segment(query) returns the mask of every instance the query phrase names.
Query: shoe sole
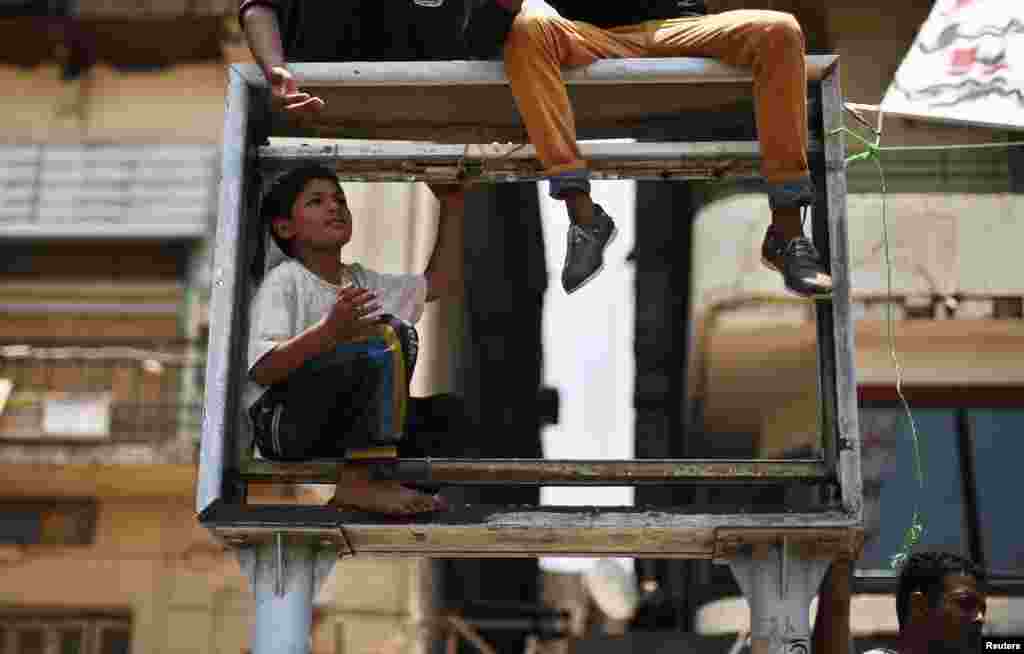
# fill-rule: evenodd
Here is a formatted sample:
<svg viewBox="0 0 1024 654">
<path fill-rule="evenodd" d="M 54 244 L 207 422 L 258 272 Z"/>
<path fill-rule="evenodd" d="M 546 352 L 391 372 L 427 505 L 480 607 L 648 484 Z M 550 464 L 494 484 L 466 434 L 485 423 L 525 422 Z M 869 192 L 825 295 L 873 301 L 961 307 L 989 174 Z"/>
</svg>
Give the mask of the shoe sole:
<svg viewBox="0 0 1024 654">
<path fill-rule="evenodd" d="M 762 256 L 761 261 L 762 265 L 771 270 L 783 276 L 784 284 L 784 288 L 787 292 L 800 298 L 816 300 L 826 300 L 832 298 L 832 292 L 822 293 L 803 294 L 789 287 L 785 282 L 785 278 L 782 270 L 777 267 L 766 258 Z"/>
<path fill-rule="evenodd" d="M 578 285 L 574 289 L 566 291 L 567 295 L 576 292 L 585 286 L 601 272 L 605 268 L 604 254 L 616 238 L 618 231 L 617 227 L 613 225 L 613 229 L 602 251 L 602 263 L 588 276 Z"/>
</svg>

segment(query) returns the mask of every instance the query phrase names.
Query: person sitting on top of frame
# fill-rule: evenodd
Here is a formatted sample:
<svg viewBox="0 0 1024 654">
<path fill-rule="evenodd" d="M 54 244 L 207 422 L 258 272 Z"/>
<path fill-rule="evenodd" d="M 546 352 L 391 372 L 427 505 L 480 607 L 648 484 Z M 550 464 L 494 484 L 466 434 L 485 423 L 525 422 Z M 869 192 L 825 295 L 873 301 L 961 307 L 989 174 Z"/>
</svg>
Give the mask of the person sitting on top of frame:
<svg viewBox="0 0 1024 654">
<path fill-rule="evenodd" d="M 709 57 L 752 69 L 756 119 L 772 219 L 761 245 L 763 265 L 781 273 L 786 289 L 805 297 L 829 296 L 833 282 L 814 244 L 804 234 L 803 211 L 815 198 L 808 171 L 805 42 L 800 25 L 790 13 L 761 10 L 739 10 L 708 13 L 705 0 L 524 0 L 471 0 L 460 17 L 466 54 L 486 52 L 489 44 L 502 45 L 505 71 L 530 140 L 551 182 L 550 195 L 566 203 L 570 220 L 567 250 L 562 272 L 562 287 L 571 294 L 602 270 L 604 251 L 617 232 L 613 219 L 591 200 L 588 169 L 577 144 L 574 115 L 561 75 L 561 66 L 583 66 L 600 59 L 635 57 Z M 324 108 L 324 100 L 301 91 L 288 68 L 287 61 L 336 61 L 438 58 L 454 48 L 452 30 L 420 25 L 433 12 L 410 0 L 403 13 L 371 0 L 355 0 L 346 3 L 287 0 L 240 0 L 240 21 L 251 50 L 271 85 L 272 97 L 285 110 L 296 115 L 315 114 Z M 421 3 L 443 10 L 462 1 Z"/>
<path fill-rule="evenodd" d="M 343 264 L 339 255 L 353 234 L 353 219 L 335 172 L 320 166 L 304 166 L 282 175 L 265 197 L 260 217 L 287 260 L 267 272 L 252 301 L 248 355 L 248 380 L 244 398 L 261 456 L 272 460 L 289 461 L 323 458 L 342 459 L 356 452 L 396 446 L 398 456 L 447 455 L 465 429 L 465 414 L 461 401 L 450 395 L 408 399 L 408 384 L 418 352 L 414 324 L 419 320 L 426 302 L 458 293 L 462 287 L 461 228 L 464 194 L 458 186 L 436 185 L 431 187 L 440 200 L 441 214 L 437 240 L 424 274 L 380 274 L 357 263 Z M 341 464 L 332 505 L 349 510 L 397 514 L 429 512 L 446 508 L 443 499 L 390 481 L 372 479 L 366 466 Z"/>
<path fill-rule="evenodd" d="M 801 27 L 792 15 L 778 11 L 740 10 L 708 14 L 702 0 L 672 1 L 677 10 L 669 17 L 634 22 L 635 3 L 608 3 L 619 7 L 621 16 L 601 16 L 600 25 L 575 19 L 586 15 L 588 2 L 578 0 L 494 0 L 513 16 L 504 45 L 505 72 L 531 141 L 551 181 L 550 195 L 566 202 L 571 224 L 561 282 L 568 293 L 580 288 L 600 270 L 604 250 L 616 233 L 613 219 L 591 201 L 587 167 L 577 144 L 574 117 L 562 76 L 561 66 L 583 66 L 605 58 L 673 57 L 711 57 L 728 64 L 752 68 L 756 118 L 772 220 L 762 244 L 762 263 L 781 273 L 787 290 L 807 297 L 830 294 L 832 282 L 814 245 L 804 236 L 801 209 L 813 203 L 814 195 L 808 172 L 805 46 Z"/>
</svg>

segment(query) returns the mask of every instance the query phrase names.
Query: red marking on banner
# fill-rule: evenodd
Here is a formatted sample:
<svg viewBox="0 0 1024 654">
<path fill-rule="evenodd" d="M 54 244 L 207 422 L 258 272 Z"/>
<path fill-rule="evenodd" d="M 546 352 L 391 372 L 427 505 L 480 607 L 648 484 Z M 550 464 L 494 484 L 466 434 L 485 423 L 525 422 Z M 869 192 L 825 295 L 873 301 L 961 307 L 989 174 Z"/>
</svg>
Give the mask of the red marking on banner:
<svg viewBox="0 0 1024 654">
<path fill-rule="evenodd" d="M 948 16 L 972 4 L 976 0 L 954 0 L 953 6 L 948 10 L 942 13 L 943 16 Z"/>
<path fill-rule="evenodd" d="M 976 61 L 977 47 L 970 48 L 956 48 L 951 51 L 949 69 L 949 73 L 955 75 L 962 75 L 968 73 Z"/>
</svg>

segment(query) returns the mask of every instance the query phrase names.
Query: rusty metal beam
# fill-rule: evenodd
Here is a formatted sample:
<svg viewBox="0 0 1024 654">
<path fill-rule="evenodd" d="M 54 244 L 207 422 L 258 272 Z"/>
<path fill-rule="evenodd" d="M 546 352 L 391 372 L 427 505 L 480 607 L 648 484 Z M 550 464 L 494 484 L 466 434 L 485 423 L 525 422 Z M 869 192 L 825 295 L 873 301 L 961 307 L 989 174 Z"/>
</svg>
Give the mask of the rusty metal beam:
<svg viewBox="0 0 1024 654">
<path fill-rule="evenodd" d="M 216 505 L 199 517 L 204 525 L 223 541 L 236 546 L 267 542 L 280 533 L 290 538 L 343 547 L 354 555 L 451 557 L 622 556 L 643 556 L 663 558 L 713 559 L 747 538 L 776 541 L 783 537 L 845 549 L 853 548 L 860 533 L 855 522 L 845 513 L 832 511 L 809 514 L 792 514 L 777 506 L 772 513 L 742 513 L 740 507 L 730 507 L 728 514 L 711 507 L 676 508 L 608 507 L 539 507 L 457 506 L 446 512 L 410 519 L 396 519 L 367 514 L 345 513 L 329 507 L 267 505 L 261 506 Z"/>
<path fill-rule="evenodd" d="M 607 460 L 467 459 L 428 459 L 378 461 L 371 463 L 378 477 L 413 482 L 435 483 L 445 485 L 556 485 L 560 486 L 665 485 L 679 485 L 699 483 L 810 483 L 824 481 L 829 477 L 825 462 L 817 460 L 766 460 L 686 459 L 637 460 L 615 461 Z M 337 476 L 337 468 L 341 461 L 327 460 L 291 463 L 256 461 L 248 462 L 240 474 L 249 481 L 301 482 L 333 482 Z"/>
<path fill-rule="evenodd" d="M 542 180 L 545 176 L 532 145 L 485 146 L 432 143 L 345 141 L 319 140 L 299 143 L 273 144 L 259 148 L 261 168 L 271 171 L 303 163 L 317 163 L 333 167 L 345 181 L 450 181 L 465 179 L 494 182 Z M 752 178 L 760 175 L 760 155 L 757 143 L 748 141 L 677 143 L 581 143 L 581 154 L 588 160 L 591 176 L 596 179 L 695 179 Z M 820 141 L 811 150 L 821 151 Z"/>
</svg>

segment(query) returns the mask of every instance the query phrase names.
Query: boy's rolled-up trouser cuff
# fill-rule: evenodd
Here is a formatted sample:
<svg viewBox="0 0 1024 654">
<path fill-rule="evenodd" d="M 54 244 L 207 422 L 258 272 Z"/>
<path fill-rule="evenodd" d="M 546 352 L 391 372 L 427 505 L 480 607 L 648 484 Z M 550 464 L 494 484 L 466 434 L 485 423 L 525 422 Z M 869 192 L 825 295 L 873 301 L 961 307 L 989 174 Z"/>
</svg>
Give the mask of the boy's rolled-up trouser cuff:
<svg viewBox="0 0 1024 654">
<path fill-rule="evenodd" d="M 802 178 L 785 182 L 770 183 L 766 186 L 769 198 L 769 205 L 772 210 L 786 208 L 798 208 L 814 204 L 816 197 L 814 187 L 809 177 Z"/>
<path fill-rule="evenodd" d="M 549 177 L 550 185 L 550 196 L 555 199 L 564 200 L 567 196 L 569 192 L 577 191 L 589 193 L 590 189 L 590 171 L 584 168 L 580 168 L 559 173 Z"/>
</svg>

